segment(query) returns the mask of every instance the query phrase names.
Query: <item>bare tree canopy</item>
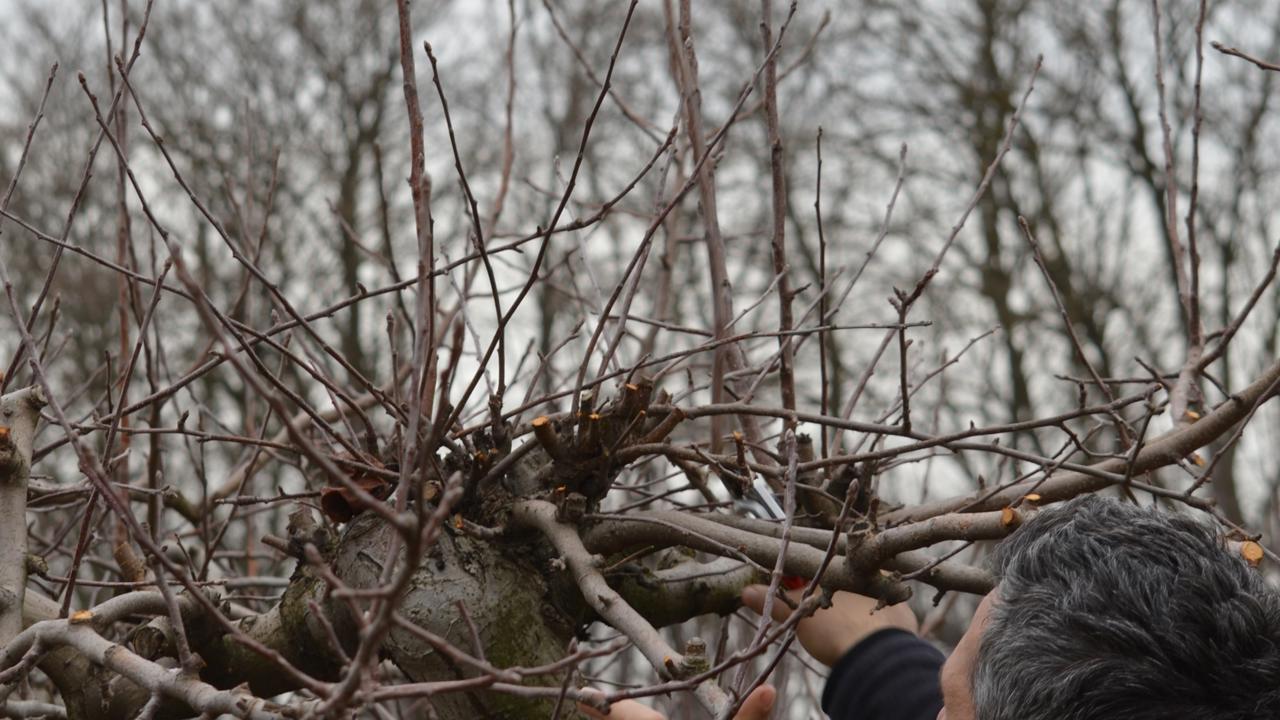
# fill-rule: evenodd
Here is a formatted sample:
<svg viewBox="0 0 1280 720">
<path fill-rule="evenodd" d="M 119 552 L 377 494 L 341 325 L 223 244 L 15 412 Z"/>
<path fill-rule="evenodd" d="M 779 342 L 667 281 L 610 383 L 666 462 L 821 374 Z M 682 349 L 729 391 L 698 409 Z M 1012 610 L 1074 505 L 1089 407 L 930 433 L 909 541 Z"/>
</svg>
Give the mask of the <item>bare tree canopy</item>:
<svg viewBox="0 0 1280 720">
<path fill-rule="evenodd" d="M 993 579 L 984 563 L 991 546 L 1045 506 L 1094 492 L 1213 519 L 1258 572 L 1275 573 L 1274 534 L 1280 530 L 1280 453 L 1273 438 L 1280 374 L 1275 87 L 1280 56 L 1280 5 L 1182 0 L 1067 3 L 1039 0 L 733 2 L 542 0 L 342 0 L 9 0 L 0 39 L 0 710 L 5 718 L 570 718 L 637 698 L 675 717 L 731 718 L 753 687 L 778 685 L 777 718 L 816 717 L 822 673 L 794 643 L 797 623 L 844 589 L 925 612 L 922 634 L 947 647 Z M 770 586 L 764 618 L 742 609 L 743 587 Z M 772 620 L 779 587 L 804 588 L 786 622 Z"/>
</svg>

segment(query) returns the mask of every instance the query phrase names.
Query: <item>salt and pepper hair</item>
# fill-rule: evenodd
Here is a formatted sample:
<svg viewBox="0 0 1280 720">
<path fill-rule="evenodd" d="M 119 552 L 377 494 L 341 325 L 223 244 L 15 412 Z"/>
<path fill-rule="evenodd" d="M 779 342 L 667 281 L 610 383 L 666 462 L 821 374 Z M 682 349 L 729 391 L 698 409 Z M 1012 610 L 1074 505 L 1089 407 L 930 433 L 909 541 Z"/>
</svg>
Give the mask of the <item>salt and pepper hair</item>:
<svg viewBox="0 0 1280 720">
<path fill-rule="evenodd" d="M 1190 518 L 1089 495 L 1042 512 L 1000 545 L 993 560 L 1000 590 L 981 640 L 972 683 L 976 720 L 1249 720 L 1280 717 L 1280 595 L 1227 546 L 1219 532 Z"/>
</svg>

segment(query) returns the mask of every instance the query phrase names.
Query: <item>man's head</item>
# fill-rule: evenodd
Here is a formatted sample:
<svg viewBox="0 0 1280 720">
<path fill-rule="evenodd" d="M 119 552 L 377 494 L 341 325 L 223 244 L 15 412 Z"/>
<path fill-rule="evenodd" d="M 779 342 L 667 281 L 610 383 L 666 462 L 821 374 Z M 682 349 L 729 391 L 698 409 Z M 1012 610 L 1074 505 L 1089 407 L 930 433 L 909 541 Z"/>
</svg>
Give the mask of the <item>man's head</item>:
<svg viewBox="0 0 1280 720">
<path fill-rule="evenodd" d="M 1100 718 L 1230 720 L 1280 717 L 1280 595 L 1227 547 L 1217 532 L 1193 519 L 1088 496 L 1042 512 L 1000 545 L 993 560 L 999 587 L 981 605 L 970 628 L 943 670 L 947 720 L 1092 720 Z"/>
</svg>

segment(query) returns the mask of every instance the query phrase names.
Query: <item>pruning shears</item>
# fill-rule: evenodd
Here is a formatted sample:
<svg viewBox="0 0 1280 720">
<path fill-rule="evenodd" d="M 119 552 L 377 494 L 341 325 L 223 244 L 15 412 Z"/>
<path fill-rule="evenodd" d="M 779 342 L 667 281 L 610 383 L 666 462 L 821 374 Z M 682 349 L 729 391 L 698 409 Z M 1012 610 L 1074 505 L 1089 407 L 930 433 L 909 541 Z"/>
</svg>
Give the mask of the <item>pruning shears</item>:
<svg viewBox="0 0 1280 720">
<path fill-rule="evenodd" d="M 735 500 L 733 507 L 746 516 L 780 522 L 786 518 L 786 514 L 772 491 L 760 476 L 756 476 L 747 487 L 743 496 Z M 793 590 L 805 587 L 809 583 L 806 579 L 799 576 L 784 575 L 781 581 L 782 586 L 788 590 Z"/>
</svg>

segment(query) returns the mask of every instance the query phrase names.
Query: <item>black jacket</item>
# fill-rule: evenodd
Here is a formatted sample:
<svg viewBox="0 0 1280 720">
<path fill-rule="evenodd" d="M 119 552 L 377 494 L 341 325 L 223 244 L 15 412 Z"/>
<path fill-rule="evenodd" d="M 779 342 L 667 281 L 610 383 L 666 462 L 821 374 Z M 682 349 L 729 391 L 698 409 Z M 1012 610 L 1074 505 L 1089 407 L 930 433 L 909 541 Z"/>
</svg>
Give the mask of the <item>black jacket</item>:
<svg viewBox="0 0 1280 720">
<path fill-rule="evenodd" d="M 872 634 L 850 649 L 833 667 L 824 689 L 822 707 L 832 720 L 935 720 L 943 704 L 939 679 L 939 673 L 944 661 L 943 654 L 927 642 L 904 630 L 886 629 Z"/>
</svg>

